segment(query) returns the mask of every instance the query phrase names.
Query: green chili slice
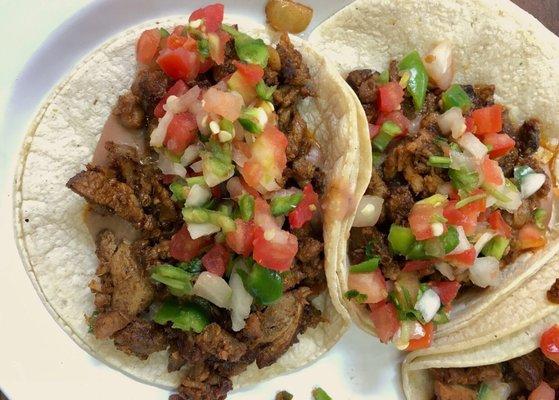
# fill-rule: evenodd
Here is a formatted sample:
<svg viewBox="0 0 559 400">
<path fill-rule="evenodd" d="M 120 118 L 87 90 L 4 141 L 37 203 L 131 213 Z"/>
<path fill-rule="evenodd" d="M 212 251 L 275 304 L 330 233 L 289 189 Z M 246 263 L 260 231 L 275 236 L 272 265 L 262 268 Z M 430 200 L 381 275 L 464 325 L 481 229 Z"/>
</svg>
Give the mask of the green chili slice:
<svg viewBox="0 0 559 400">
<path fill-rule="evenodd" d="M 543 209 L 539 208 L 534 211 L 534 220 L 537 227 L 542 230 L 546 228 L 546 224 L 547 212 Z"/>
<path fill-rule="evenodd" d="M 272 198 L 270 208 L 273 216 L 277 216 L 284 215 L 294 210 L 303 198 L 302 192 L 298 192 L 293 194 L 285 196 L 280 196 Z"/>
<path fill-rule="evenodd" d="M 398 125 L 391 121 L 385 121 L 381 127 L 378 135 L 373 138 L 372 143 L 373 147 L 377 149 L 378 151 L 383 152 L 386 148 L 392 139 L 400 134 L 401 134 L 402 130 Z"/>
<path fill-rule="evenodd" d="M 416 50 L 405 56 L 404 59 L 399 63 L 398 67 L 400 71 L 407 71 L 411 74 L 407 86 L 407 91 L 412 97 L 416 110 L 418 111 L 422 109 L 425 99 L 429 80 L 427 72 L 419 54 Z"/>
<path fill-rule="evenodd" d="M 243 194 L 239 199 L 239 206 L 241 217 L 244 221 L 248 221 L 252 218 L 254 210 L 255 202 L 254 197 L 248 194 Z"/>
<path fill-rule="evenodd" d="M 322 388 L 318 387 L 314 389 L 312 393 L 313 397 L 314 400 L 332 400 L 332 399 Z"/>
<path fill-rule="evenodd" d="M 380 257 L 376 256 L 366 261 L 350 266 L 349 269 L 350 273 L 366 273 L 373 272 L 378 268 L 380 261 Z"/>
<path fill-rule="evenodd" d="M 449 89 L 442 94 L 442 98 L 443 110 L 446 111 L 454 107 L 458 107 L 465 113 L 469 111 L 472 106 L 472 102 L 470 98 L 460 85 L 454 83 Z"/>
<path fill-rule="evenodd" d="M 266 305 L 274 304 L 283 294 L 283 283 L 281 275 L 276 271 L 264 267 L 254 262 L 253 264 L 248 272 L 241 269 L 236 269 L 243 282 L 244 286 L 248 293 L 252 295 L 259 304 Z"/>
<path fill-rule="evenodd" d="M 272 99 L 273 94 L 278 86 L 267 86 L 263 80 L 262 80 L 257 83 L 256 88 L 256 93 L 258 97 L 266 101 L 271 101 Z"/>
<path fill-rule="evenodd" d="M 189 294 L 192 290 L 191 275 L 183 269 L 167 264 L 162 264 L 152 269 L 151 278 L 156 281 L 164 284 L 168 287 L 172 294 L 180 297 Z"/>
<path fill-rule="evenodd" d="M 450 157 L 436 156 L 430 156 L 428 160 L 428 164 L 431 166 L 439 168 L 449 168 L 451 164 L 451 160 Z"/>
<path fill-rule="evenodd" d="M 502 236 L 495 236 L 483 247 L 482 252 L 485 256 L 490 256 L 496 258 L 497 260 L 501 260 L 503 256 L 504 256 L 509 245 L 510 240 Z"/>
<path fill-rule="evenodd" d="M 261 65 L 264 69 L 267 65 L 269 55 L 267 46 L 262 39 L 255 39 L 244 33 L 240 32 L 232 26 L 226 24 L 222 24 L 222 29 L 233 37 L 235 44 L 235 49 L 239 59 L 248 63 Z"/>
<path fill-rule="evenodd" d="M 159 309 L 153 318 L 153 321 L 160 325 L 164 325 L 171 321 L 172 327 L 178 329 L 185 331 L 193 331 L 200 334 L 210 322 L 209 316 L 202 307 L 193 303 L 182 305 L 173 300 L 167 300 Z"/>
<path fill-rule="evenodd" d="M 457 189 L 461 189 L 470 192 L 477 188 L 479 184 L 479 174 L 473 171 L 468 171 L 463 169 L 459 170 L 449 169 L 449 176 L 452 182 L 453 186 Z"/>
<path fill-rule="evenodd" d="M 390 228 L 388 239 L 391 249 L 396 253 L 402 255 L 406 255 L 411 247 L 415 243 L 415 238 L 411 229 L 409 228 L 393 224 Z"/>
</svg>

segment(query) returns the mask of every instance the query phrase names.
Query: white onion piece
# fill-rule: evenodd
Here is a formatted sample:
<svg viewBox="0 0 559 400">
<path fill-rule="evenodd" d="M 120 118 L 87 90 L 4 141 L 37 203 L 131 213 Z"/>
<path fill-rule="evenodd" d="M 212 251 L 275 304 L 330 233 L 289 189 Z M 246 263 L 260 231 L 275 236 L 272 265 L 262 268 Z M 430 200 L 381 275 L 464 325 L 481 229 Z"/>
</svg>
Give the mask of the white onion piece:
<svg viewBox="0 0 559 400">
<path fill-rule="evenodd" d="M 471 245 L 468 239 L 462 226 L 456 226 L 456 229 L 458 233 L 458 236 L 459 242 L 455 249 L 454 249 L 449 253 L 448 254 L 450 255 L 462 253 L 470 249 Z"/>
<path fill-rule="evenodd" d="M 469 171 L 475 170 L 476 166 L 473 159 L 456 150 L 451 150 L 450 153 L 451 163 L 449 168 L 457 170 L 465 169 Z"/>
<path fill-rule="evenodd" d="M 231 303 L 231 318 L 233 331 L 237 332 L 243 329 L 246 325 L 245 321 L 250 314 L 253 298 L 246 290 L 242 281 L 242 280 L 235 270 L 231 275 L 229 282 L 229 284 L 232 290 Z M 238 261 L 242 263 L 242 259 Z"/>
<path fill-rule="evenodd" d="M 495 232 L 484 232 L 479 238 L 476 242 L 474 246 L 476 250 L 476 254 L 479 255 L 479 254 L 483 248 L 493 237 L 497 235 Z"/>
<path fill-rule="evenodd" d="M 500 279 L 500 273 L 499 262 L 496 258 L 492 257 L 480 257 L 475 260 L 474 265 L 470 267 L 469 272 L 471 281 L 477 286 L 484 288 L 490 286 L 495 286 L 499 283 Z"/>
<path fill-rule="evenodd" d="M 198 277 L 193 287 L 192 294 L 203 298 L 221 308 L 230 308 L 232 295 L 232 290 L 225 280 L 217 275 L 204 271 Z"/>
<path fill-rule="evenodd" d="M 503 382 L 499 380 L 489 381 L 485 382 L 488 387 L 489 387 L 490 393 L 488 397 L 494 400 L 508 400 L 512 392 L 512 388 L 510 384 Z"/>
<path fill-rule="evenodd" d="M 443 41 L 431 50 L 424 59 L 424 64 L 430 78 L 436 83 L 438 87 L 444 90 L 449 89 L 454 77 L 454 73 L 452 51 L 452 44 L 448 41 Z"/>
<path fill-rule="evenodd" d="M 168 111 L 162 118 L 160 118 L 157 126 L 152 132 L 150 136 L 150 146 L 155 147 L 162 147 L 167 131 L 169 125 L 174 116 L 172 112 Z M 175 96 L 170 96 L 169 99 Z"/>
<path fill-rule="evenodd" d="M 452 281 L 455 280 L 454 270 L 453 269 L 451 265 L 445 262 L 439 262 L 435 264 L 435 268 L 444 276 L 448 279 Z"/>
<path fill-rule="evenodd" d="M 447 182 L 440 184 L 437 188 L 437 192 L 438 194 L 442 194 L 448 196 L 450 195 L 452 188 L 452 187 L 451 183 Z"/>
<path fill-rule="evenodd" d="M 462 110 L 458 107 L 453 107 L 447 111 L 443 114 L 437 117 L 438 124 L 441 130 L 445 134 L 452 133 L 452 138 L 457 139 L 465 133 L 466 129 L 465 119 L 462 114 Z"/>
<path fill-rule="evenodd" d="M 203 164 L 202 160 L 200 160 L 190 165 L 190 167 L 195 173 L 199 173 L 202 172 L 203 168 Z"/>
<path fill-rule="evenodd" d="M 169 96 L 165 104 L 164 109 L 169 112 L 176 114 L 187 111 L 191 111 L 191 108 L 194 103 L 197 102 L 199 96 L 202 90 L 196 85 L 189 90 L 184 94 L 179 97 L 173 96 Z"/>
<path fill-rule="evenodd" d="M 524 177 L 521 182 L 521 198 L 525 199 L 531 196 L 539 190 L 544 184 L 546 179 L 546 175 L 542 173 L 533 173 Z"/>
<path fill-rule="evenodd" d="M 203 146 L 200 142 L 195 143 L 197 144 L 193 144 L 187 147 L 184 152 L 182 156 L 180 161 L 183 166 L 188 166 L 192 163 L 199 157 L 201 150 Z"/>
<path fill-rule="evenodd" d="M 427 289 L 416 303 L 414 308 L 421 313 L 425 322 L 430 322 L 434 317 L 440 308 L 441 306 L 441 301 L 437 293 L 431 289 Z"/>
<path fill-rule="evenodd" d="M 196 184 L 190 188 L 188 195 L 185 200 L 185 205 L 192 207 L 197 207 L 201 206 L 207 202 L 211 197 L 211 192 L 206 188 L 200 185 Z"/>
<path fill-rule="evenodd" d="M 358 206 L 355 218 L 353 222 L 353 227 L 365 227 L 374 226 L 377 222 L 379 218 L 381 213 L 384 200 L 381 197 L 369 195 L 364 195 L 361 200 Z"/>
<path fill-rule="evenodd" d="M 488 152 L 487 148 L 476 136 L 469 132 L 465 132 L 458 140 L 458 144 L 465 150 L 475 158 L 481 160 Z"/>
<path fill-rule="evenodd" d="M 170 175 L 176 175 L 184 178 L 186 175 L 186 168 L 180 164 L 174 162 L 167 157 L 163 154 L 159 154 L 158 162 L 157 163 L 158 167 L 162 172 L 163 174 Z"/>
<path fill-rule="evenodd" d="M 217 226 L 210 223 L 187 223 L 187 229 L 190 235 L 193 240 L 197 239 L 201 237 L 213 234 L 219 232 L 221 229 Z"/>
<path fill-rule="evenodd" d="M 504 183 L 506 184 L 501 185 L 497 190 L 510 200 L 503 202 L 497 199 L 494 200 L 495 204 L 500 208 L 513 213 L 515 211 L 522 205 L 522 198 L 521 194 L 512 183 L 508 184 Z M 489 199 L 493 198 L 493 196 L 488 196 Z"/>
</svg>

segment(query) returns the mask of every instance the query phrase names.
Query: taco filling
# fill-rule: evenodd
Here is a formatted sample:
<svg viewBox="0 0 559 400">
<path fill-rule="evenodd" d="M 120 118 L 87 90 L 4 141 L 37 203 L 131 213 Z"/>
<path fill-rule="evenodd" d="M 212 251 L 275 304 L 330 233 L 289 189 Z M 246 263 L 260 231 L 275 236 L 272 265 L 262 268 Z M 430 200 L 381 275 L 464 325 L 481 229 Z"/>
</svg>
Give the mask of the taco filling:
<svg viewBox="0 0 559 400">
<path fill-rule="evenodd" d="M 540 141 L 540 124 L 535 118 L 514 125 L 508 108 L 495 102 L 493 85 L 453 85 L 452 49 L 445 41 L 422 59 L 416 50 L 399 61 L 392 61 L 387 71 L 356 70 L 349 73 L 347 81 L 359 97 L 368 118 L 373 156 L 373 173 L 364 197 L 360 202 L 349 240 L 349 290 L 345 297 L 368 308 L 379 339 L 385 343 L 392 340 L 398 348 L 411 351 L 429 346 L 435 325 L 446 322 L 454 299 L 468 288 L 485 288 L 499 284 L 502 269 L 524 252 L 546 246 L 552 194 L 548 164 L 553 155 Z"/>
<path fill-rule="evenodd" d="M 223 399 L 232 388 L 231 378 L 255 362 L 260 369 L 272 364 L 298 340 L 296 336 L 324 319 L 310 301 L 326 290 L 320 204 L 324 188 L 324 173 L 319 169 L 320 149 L 296 107 L 303 98 L 311 96 L 309 70 L 285 34 L 274 48 L 238 30 L 236 26 L 223 24 L 223 5 L 215 4 L 193 12 L 187 24 L 168 30 L 157 28 L 144 31 L 137 42 L 138 71 L 130 90 L 119 98 L 110 121 L 110 133 L 104 132 L 93 162 L 67 182 L 68 187 L 88 201 L 88 218 L 97 221 L 96 252 L 99 262 L 97 272 L 89 287 L 94 295 L 96 311 L 89 318 L 92 334 L 103 340 L 113 340 L 117 349 L 144 360 L 152 353 L 168 349 L 168 371 L 184 371 L 178 397 L 189 399 Z M 108 218 L 109 229 L 99 229 Z"/>
<path fill-rule="evenodd" d="M 505 400 L 509 399 L 522 400 L 530 399 L 549 400 L 555 400 L 559 394 L 559 326 L 553 326 L 544 333 L 540 341 L 540 348 L 528 354 L 502 363 L 478 367 L 458 368 L 443 368 L 431 369 L 430 373 L 434 381 L 435 400 Z"/>
</svg>

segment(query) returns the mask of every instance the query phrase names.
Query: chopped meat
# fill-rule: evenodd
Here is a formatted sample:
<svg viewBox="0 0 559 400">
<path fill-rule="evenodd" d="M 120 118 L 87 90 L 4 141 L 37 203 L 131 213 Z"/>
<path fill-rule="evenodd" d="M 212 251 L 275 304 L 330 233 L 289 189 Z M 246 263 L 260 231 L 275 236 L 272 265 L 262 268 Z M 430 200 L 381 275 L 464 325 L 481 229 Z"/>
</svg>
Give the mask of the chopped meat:
<svg viewBox="0 0 559 400">
<path fill-rule="evenodd" d="M 503 378 L 500 364 L 496 364 L 494 365 L 490 365 L 477 367 L 461 368 L 432 369 L 431 371 L 437 381 L 440 381 L 446 384 L 455 385 L 476 385 L 484 381 L 499 379 Z"/>
<path fill-rule="evenodd" d="M 517 146 L 519 149 L 522 156 L 529 156 L 536 152 L 539 148 L 540 136 L 540 124 L 538 120 L 534 119 L 531 119 L 524 122 L 520 127 L 517 132 Z"/>
<path fill-rule="evenodd" d="M 526 389 L 533 390 L 540 384 L 544 376 L 544 363 L 542 354 L 535 351 L 524 356 L 510 360 L 508 363 L 521 382 L 522 382 Z"/>
<path fill-rule="evenodd" d="M 474 108 L 483 108 L 494 104 L 494 97 L 495 85 L 462 85 L 462 87 L 467 94 L 468 94 L 472 101 Z"/>
<path fill-rule="evenodd" d="M 559 304 L 559 278 L 558 278 L 547 292 L 547 299 L 551 302 L 557 304 Z"/>
<path fill-rule="evenodd" d="M 374 227 L 366 227 L 362 228 L 353 228 L 350 233 L 349 245 L 349 257 L 352 265 L 365 261 L 366 255 L 366 246 L 370 246 L 371 253 L 381 257 L 380 267 L 384 275 L 388 279 L 394 280 L 397 278 L 401 268 L 399 264 L 394 258 L 389 248 L 386 235 L 383 234 Z"/>
<path fill-rule="evenodd" d="M 136 259 L 141 264 L 143 268 L 147 270 L 151 267 L 158 264 L 164 263 L 170 259 L 170 240 L 162 240 L 151 246 L 148 240 L 137 240 L 132 245 L 132 251 Z"/>
<path fill-rule="evenodd" d="M 314 175 L 316 168 L 311 162 L 304 157 L 299 157 L 293 161 L 292 165 L 293 177 L 296 181 L 299 187 L 303 187 L 310 182 Z"/>
<path fill-rule="evenodd" d="M 323 246 L 324 246 L 322 242 L 311 237 L 306 237 L 299 241 L 299 245 L 296 257 L 303 263 L 310 262 L 315 259 L 320 257 L 320 256 L 323 251 Z"/>
<path fill-rule="evenodd" d="M 263 335 L 262 327 L 260 319 L 258 313 L 251 313 L 245 322 L 246 324 L 242 331 L 243 336 L 251 340 L 255 340 L 259 338 Z"/>
<path fill-rule="evenodd" d="M 230 379 L 222 377 L 212 373 L 206 369 L 205 369 L 191 377 L 191 373 L 183 377 L 179 389 L 179 393 L 185 400 L 223 400 L 227 397 L 227 393 L 232 390 L 232 383 Z"/>
<path fill-rule="evenodd" d="M 138 129 L 142 127 L 144 120 L 144 111 L 141 105 L 138 97 L 131 92 L 127 92 L 119 97 L 116 107 L 113 110 L 113 114 L 118 117 L 120 122 L 124 127 L 132 129 Z"/>
<path fill-rule="evenodd" d="M 372 75 L 364 80 L 360 85 L 357 93 L 360 101 L 365 104 L 373 104 L 376 102 L 378 93 L 378 85 L 376 81 L 376 75 Z"/>
<path fill-rule="evenodd" d="M 555 391 L 559 390 L 559 365 L 553 361 L 545 357 L 543 357 L 545 365 L 545 380 Z M 541 350 L 536 351 L 541 354 Z"/>
<path fill-rule="evenodd" d="M 367 79 L 373 75 L 372 70 L 368 69 L 363 69 L 359 70 L 355 70 L 350 72 L 347 77 L 346 81 L 353 90 L 357 93 L 362 83 Z"/>
<path fill-rule="evenodd" d="M 284 108 L 292 106 L 298 101 L 300 89 L 298 87 L 286 85 L 280 87 L 274 92 L 273 96 L 274 104 L 280 108 Z"/>
<path fill-rule="evenodd" d="M 434 133 L 434 134 L 444 136 L 441 130 L 440 129 L 438 122 L 438 115 L 440 114 L 434 113 L 427 113 L 421 120 L 420 124 L 420 128 L 428 130 Z"/>
<path fill-rule="evenodd" d="M 280 38 L 279 42 L 276 48 L 281 60 L 281 69 L 280 74 L 286 84 L 297 86 L 305 86 L 310 79 L 310 76 L 308 68 L 303 61 L 302 56 L 294 47 L 289 39 L 289 37 L 285 32 Z"/>
<path fill-rule="evenodd" d="M 368 122 L 374 124 L 377 120 L 379 116 L 379 112 L 377 108 L 374 104 L 364 104 L 363 106 Z"/>
<path fill-rule="evenodd" d="M 400 74 L 398 66 L 399 63 L 398 60 L 391 60 L 389 64 L 389 77 L 390 81 L 395 82 L 399 82 L 400 80 Z"/>
<path fill-rule="evenodd" d="M 247 350 L 247 346 L 243 343 L 239 341 L 234 337 L 214 322 L 206 327 L 202 333 L 196 337 L 196 343 L 203 351 L 223 361 L 235 362 L 240 360 Z"/>
<path fill-rule="evenodd" d="M 499 165 L 502 168 L 504 176 L 509 178 L 513 177 L 514 167 L 518 165 L 518 160 L 520 155 L 517 147 L 513 147 L 507 154 L 503 156 L 498 159 Z"/>
<path fill-rule="evenodd" d="M 167 90 L 168 83 L 168 77 L 163 71 L 158 70 L 140 69 L 131 87 L 132 93 L 137 96 L 146 116 L 151 119 L 154 110 L 159 101 L 163 98 Z"/>
<path fill-rule="evenodd" d="M 461 385 L 451 385 L 442 383 L 439 381 L 435 381 L 434 389 L 435 391 L 435 398 L 438 400 L 477 400 L 477 393 L 476 391 Z"/>
<path fill-rule="evenodd" d="M 116 347 L 127 354 L 135 356 L 143 360 L 147 359 L 150 354 L 156 352 L 161 351 L 166 349 L 168 345 L 166 337 L 161 328 L 153 322 L 140 319 L 135 319 L 123 329 L 117 332 L 114 336 L 114 342 Z"/>
<path fill-rule="evenodd" d="M 96 255 L 99 261 L 100 269 L 99 267 L 96 275 L 101 275 L 98 270 L 101 269 L 106 272 L 110 271 L 109 270 L 109 263 L 114 254 L 117 249 L 118 244 L 115 236 L 113 232 L 109 230 L 104 230 L 99 232 L 96 239 Z"/>
<path fill-rule="evenodd" d="M 289 124 L 284 131 L 286 134 L 288 140 L 288 144 L 286 152 L 287 158 L 288 161 L 292 161 L 297 158 L 299 154 L 302 154 L 302 143 L 306 134 L 307 127 L 306 123 L 296 110 L 292 112 L 292 117 Z"/>
<path fill-rule="evenodd" d="M 98 315 L 93 325 L 93 333 L 97 339 L 107 339 L 130 323 L 131 317 L 125 313 L 115 310 L 111 310 L 113 311 L 104 312 Z"/>
<path fill-rule="evenodd" d="M 281 391 L 276 394 L 275 400 L 291 400 L 293 399 L 293 395 L 290 393 L 286 391 Z"/>
<path fill-rule="evenodd" d="M 373 168 L 371 178 L 368 186 L 366 192 L 367 195 L 372 195 L 377 196 L 382 198 L 386 198 L 388 194 L 388 190 L 387 186 L 382 177 L 382 171 L 379 171 Z"/>
<path fill-rule="evenodd" d="M 390 188 L 389 193 L 385 201 L 385 207 L 389 221 L 399 225 L 407 225 L 409 216 L 414 203 L 414 199 L 408 186 L 404 185 L 396 185 Z"/>
<path fill-rule="evenodd" d="M 225 47 L 225 60 L 223 64 L 214 66 L 212 69 L 212 76 L 214 81 L 218 82 L 230 75 L 236 71 L 236 67 L 233 63 L 233 60 L 238 59 L 237 56 L 234 43 L 234 40 L 229 40 Z"/>
</svg>

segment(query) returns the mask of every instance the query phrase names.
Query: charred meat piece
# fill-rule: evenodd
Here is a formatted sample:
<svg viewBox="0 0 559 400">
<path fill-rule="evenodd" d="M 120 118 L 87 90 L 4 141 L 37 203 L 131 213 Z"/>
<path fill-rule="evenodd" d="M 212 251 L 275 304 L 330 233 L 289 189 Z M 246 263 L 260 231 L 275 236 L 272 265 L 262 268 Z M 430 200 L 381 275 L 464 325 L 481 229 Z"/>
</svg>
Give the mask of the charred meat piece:
<svg viewBox="0 0 559 400">
<path fill-rule="evenodd" d="M 373 71 L 369 69 L 362 69 L 356 70 L 350 72 L 347 77 L 346 81 L 353 90 L 357 93 L 362 83 L 367 79 L 373 75 Z"/>
<path fill-rule="evenodd" d="M 156 352 L 161 351 L 166 349 L 168 345 L 166 337 L 161 327 L 152 322 L 141 319 L 135 319 L 123 329 L 117 332 L 113 337 L 116 348 L 128 354 L 135 356 L 143 360 L 147 359 L 150 354 Z"/>
<path fill-rule="evenodd" d="M 404 226 L 408 225 L 408 218 L 415 202 L 411 192 L 407 185 L 395 185 L 390 187 L 388 195 L 385 202 L 385 206 L 389 222 Z"/>
<path fill-rule="evenodd" d="M 294 47 L 289 39 L 289 37 L 285 32 L 280 38 L 279 42 L 276 48 L 281 60 L 281 66 L 280 75 L 284 82 L 289 85 L 300 86 L 305 86 L 310 79 L 309 69 L 303 61 L 302 56 Z"/>
<path fill-rule="evenodd" d="M 544 362 L 542 354 L 538 352 L 533 352 L 524 356 L 510 360 L 508 363 L 518 378 L 523 384 L 527 390 L 532 391 L 540 384 L 544 377 Z"/>
<path fill-rule="evenodd" d="M 388 188 L 382 177 L 382 171 L 379 171 L 373 168 L 371 178 L 368 186 L 366 192 L 367 195 L 372 195 L 377 196 L 382 198 L 386 198 L 388 194 Z"/>
<path fill-rule="evenodd" d="M 514 146 L 507 154 L 503 156 L 498 159 L 499 166 L 502 168 L 504 176 L 510 178 L 513 176 L 514 171 L 514 167 L 518 165 L 518 160 L 520 156 L 518 148 Z"/>
<path fill-rule="evenodd" d="M 500 364 L 490 365 L 477 367 L 461 368 L 432 369 L 431 371 L 435 379 L 445 384 L 456 385 L 476 385 L 484 381 L 503 378 Z"/>
<path fill-rule="evenodd" d="M 128 315 L 120 311 L 113 310 L 111 311 L 103 312 L 97 316 L 93 325 L 93 333 L 97 339 L 107 339 L 113 335 L 116 332 L 126 327 L 130 322 L 132 318 Z"/>
<path fill-rule="evenodd" d="M 472 101 L 474 108 L 483 108 L 494 104 L 494 99 L 495 85 L 462 85 L 462 87 L 469 96 Z"/>
<path fill-rule="evenodd" d="M 558 278 L 548 291 L 547 293 L 547 297 L 548 301 L 553 302 L 551 303 L 559 304 L 559 280 Z"/>
<path fill-rule="evenodd" d="M 353 228 L 350 233 L 349 245 L 349 256 L 351 264 L 357 264 L 366 260 L 366 248 L 369 247 L 371 252 L 381 257 L 380 266 L 384 276 L 388 279 L 394 280 L 397 278 L 401 268 L 398 262 L 394 258 L 389 248 L 386 235 L 383 234 L 374 227 L 366 227 L 362 228 Z"/>
<path fill-rule="evenodd" d="M 227 397 L 227 393 L 232 390 L 233 387 L 230 379 L 212 373 L 206 369 L 205 369 L 195 374 L 188 373 L 182 380 L 179 389 L 179 393 L 184 400 L 223 400 Z"/>
<path fill-rule="evenodd" d="M 477 392 L 474 390 L 464 386 L 460 385 L 455 385 L 445 384 L 439 381 L 435 381 L 434 389 L 435 391 L 435 400 L 477 400 Z"/>
<path fill-rule="evenodd" d="M 300 240 L 296 257 L 303 263 L 307 263 L 312 261 L 320 257 L 323 251 L 324 246 L 322 242 L 313 238 L 313 237 L 308 236 Z"/>
<path fill-rule="evenodd" d="M 117 116 L 122 126 L 132 129 L 138 129 L 143 126 L 145 114 L 138 97 L 131 92 L 127 92 L 119 97 L 116 107 L 113 110 L 113 114 Z"/>
<path fill-rule="evenodd" d="M 539 121 L 535 119 L 531 119 L 524 122 L 520 127 L 517 132 L 517 146 L 519 149 L 522 156 L 530 156 L 538 150 L 540 142 L 540 134 L 541 130 Z"/>
<path fill-rule="evenodd" d="M 242 343 L 229 333 L 222 328 L 217 323 L 212 323 L 206 327 L 202 333 L 196 337 L 196 342 L 201 350 L 209 354 L 222 361 L 235 362 L 239 361 L 246 352 L 247 348 L 246 344 Z"/>
<path fill-rule="evenodd" d="M 143 109 L 146 117 L 150 119 L 153 115 L 154 110 L 159 101 L 163 98 L 166 93 L 169 82 L 167 75 L 162 70 L 154 70 L 143 69 L 139 70 L 131 87 L 131 91 L 138 98 Z"/>
</svg>

